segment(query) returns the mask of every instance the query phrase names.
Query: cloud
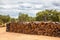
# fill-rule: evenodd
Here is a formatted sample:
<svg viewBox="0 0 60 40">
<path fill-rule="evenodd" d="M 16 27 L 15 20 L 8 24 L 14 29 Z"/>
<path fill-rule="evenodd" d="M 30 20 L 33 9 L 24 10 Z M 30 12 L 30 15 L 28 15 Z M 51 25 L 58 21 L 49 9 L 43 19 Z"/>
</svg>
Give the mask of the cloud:
<svg viewBox="0 0 60 40">
<path fill-rule="evenodd" d="M 17 17 L 20 11 L 21 12 L 26 13 L 30 16 L 36 16 L 36 13 L 39 11 L 47 9 L 55 9 L 60 10 L 59 6 L 60 8 L 60 0 L 0 0 L 0 15 L 1 13 L 4 14 L 5 13 L 10 15 L 12 17 Z"/>
<path fill-rule="evenodd" d="M 60 6 L 60 3 L 56 3 L 58 2 L 52 4 L 55 6 Z"/>
</svg>

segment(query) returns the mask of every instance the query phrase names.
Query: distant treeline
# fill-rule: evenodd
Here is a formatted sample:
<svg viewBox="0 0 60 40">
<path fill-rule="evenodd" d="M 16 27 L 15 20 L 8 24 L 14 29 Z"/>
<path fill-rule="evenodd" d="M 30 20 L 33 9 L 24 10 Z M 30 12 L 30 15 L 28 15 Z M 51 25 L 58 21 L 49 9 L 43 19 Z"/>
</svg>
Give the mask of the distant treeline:
<svg viewBox="0 0 60 40">
<path fill-rule="evenodd" d="M 12 18 L 8 15 L 0 15 L 0 23 L 3 23 L 12 22 L 10 21 L 15 22 L 19 21 L 22 22 L 26 21 L 24 22 L 35 21 L 49 21 L 60 22 L 60 11 L 54 10 L 45 10 L 41 11 L 40 10 L 37 14 L 36 12 L 36 17 L 32 17 L 27 14 L 21 13 L 19 13 L 18 18 Z"/>
</svg>

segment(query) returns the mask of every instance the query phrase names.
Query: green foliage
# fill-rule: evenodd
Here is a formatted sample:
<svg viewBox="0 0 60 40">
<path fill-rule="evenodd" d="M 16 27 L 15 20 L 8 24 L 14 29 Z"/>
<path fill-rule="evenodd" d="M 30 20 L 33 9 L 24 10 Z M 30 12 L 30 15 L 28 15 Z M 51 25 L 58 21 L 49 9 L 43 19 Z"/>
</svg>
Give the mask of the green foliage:
<svg viewBox="0 0 60 40">
<path fill-rule="evenodd" d="M 13 18 L 12 18 L 8 15 L 0 15 L 0 25 L 1 23 L 14 22 L 18 21 L 22 22 L 25 21 L 23 22 L 27 21 L 25 22 L 32 21 L 49 21 L 60 22 L 60 12 L 56 10 L 45 10 L 38 12 L 36 15 L 36 17 L 32 17 L 27 14 L 21 13 L 19 15 L 17 19 Z"/>
<path fill-rule="evenodd" d="M 14 18 L 11 18 L 11 22 L 16 22 L 18 21 Z"/>
<path fill-rule="evenodd" d="M 18 19 L 18 20 L 22 22 L 23 21 L 34 21 L 35 19 L 35 17 L 31 17 L 27 15 L 29 14 L 26 14 L 20 13 Z"/>
<path fill-rule="evenodd" d="M 0 22 L 6 23 L 10 21 L 10 16 L 8 15 L 0 15 Z"/>
<path fill-rule="evenodd" d="M 4 23 L 3 22 L 0 18 L 0 23 Z"/>
<path fill-rule="evenodd" d="M 28 21 L 32 22 L 30 21 L 35 21 L 35 17 L 30 17 L 29 16 Z"/>
<path fill-rule="evenodd" d="M 55 10 L 43 10 L 45 11 L 38 12 L 36 15 L 36 21 L 50 21 L 51 20 L 56 22 L 57 20 L 59 23 L 60 19 L 60 12 L 59 12 Z"/>
<path fill-rule="evenodd" d="M 28 19 L 28 14 L 26 14 L 20 13 L 18 18 L 20 22 L 21 21 L 27 21 Z"/>
</svg>

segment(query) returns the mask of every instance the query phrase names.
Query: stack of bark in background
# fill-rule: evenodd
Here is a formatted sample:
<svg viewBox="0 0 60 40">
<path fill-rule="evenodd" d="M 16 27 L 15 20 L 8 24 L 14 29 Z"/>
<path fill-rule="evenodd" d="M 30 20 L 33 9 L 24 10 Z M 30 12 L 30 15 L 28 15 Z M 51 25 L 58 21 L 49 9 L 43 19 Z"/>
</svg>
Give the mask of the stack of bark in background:
<svg viewBox="0 0 60 40">
<path fill-rule="evenodd" d="M 50 22 L 38 22 L 40 23 L 32 22 L 27 23 L 23 22 L 25 23 L 8 23 L 6 29 L 7 27 L 6 31 L 9 32 L 24 33 L 27 34 L 34 34 L 41 35 L 52 36 L 56 36 L 60 37 L 60 23 Z"/>
</svg>

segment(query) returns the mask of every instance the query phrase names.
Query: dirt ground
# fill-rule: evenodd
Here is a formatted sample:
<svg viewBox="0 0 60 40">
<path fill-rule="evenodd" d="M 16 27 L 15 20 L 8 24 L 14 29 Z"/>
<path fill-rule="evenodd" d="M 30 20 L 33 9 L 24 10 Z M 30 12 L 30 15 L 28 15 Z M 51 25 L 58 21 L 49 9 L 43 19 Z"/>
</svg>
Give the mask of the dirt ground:
<svg viewBox="0 0 60 40">
<path fill-rule="evenodd" d="M 18 33 L 6 32 L 5 30 L 7 29 L 4 27 L 2 28 L 0 28 L 0 40 L 60 40 L 60 38 L 56 37 L 51 37 L 38 35 L 30 35 Z"/>
</svg>

